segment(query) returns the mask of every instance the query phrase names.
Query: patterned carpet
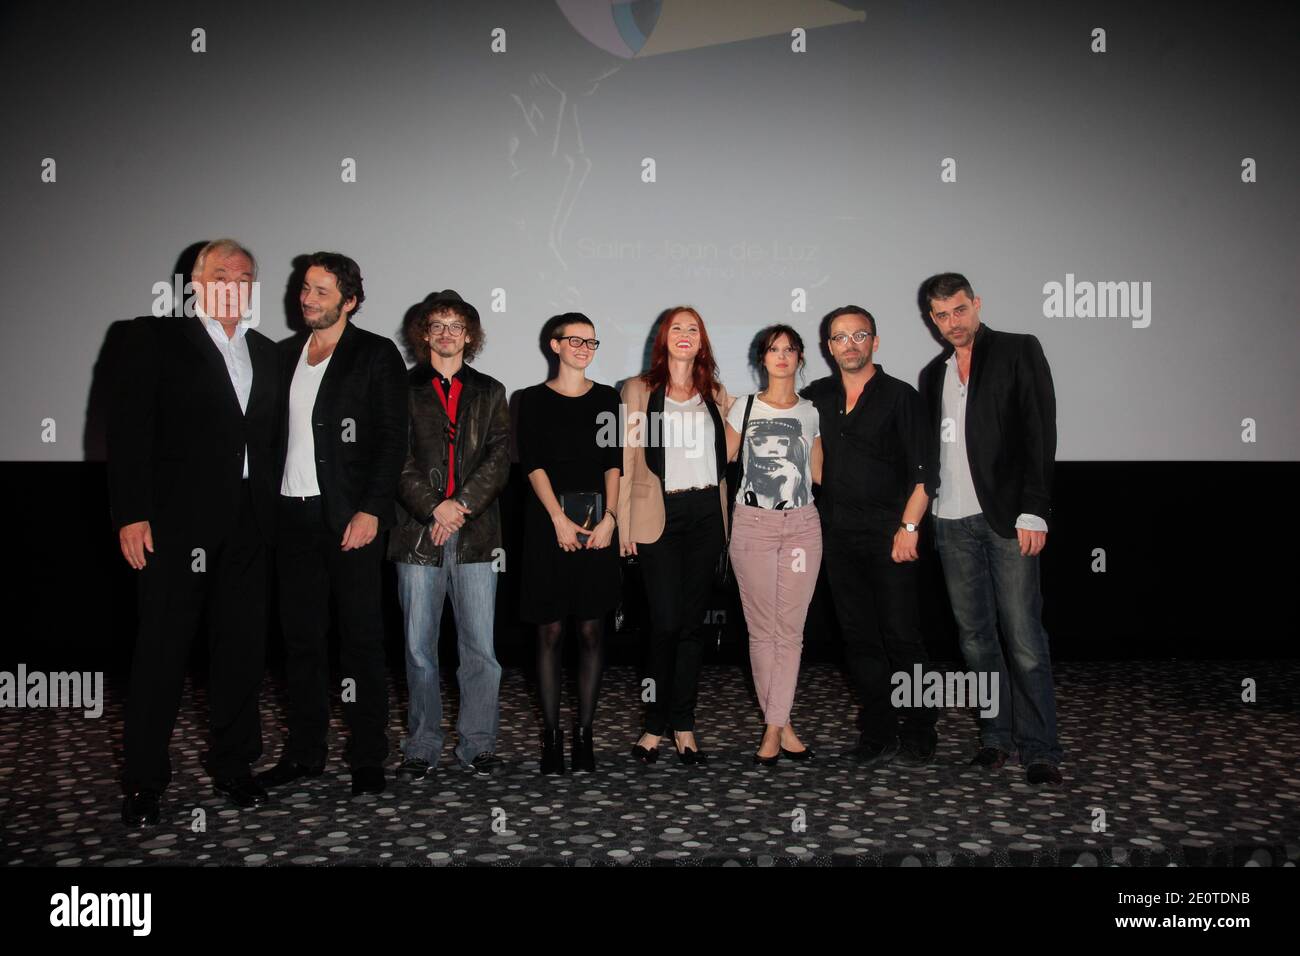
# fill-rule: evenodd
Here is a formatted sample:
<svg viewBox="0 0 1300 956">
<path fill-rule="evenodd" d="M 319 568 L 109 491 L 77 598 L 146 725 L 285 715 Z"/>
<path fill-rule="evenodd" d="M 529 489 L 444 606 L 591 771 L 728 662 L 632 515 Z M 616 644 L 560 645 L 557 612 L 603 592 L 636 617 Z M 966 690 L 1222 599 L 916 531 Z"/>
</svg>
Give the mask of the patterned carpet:
<svg viewBox="0 0 1300 956">
<path fill-rule="evenodd" d="M 628 667 L 608 670 L 596 729 L 597 773 L 544 778 L 537 773 L 537 720 L 531 688 L 519 670 L 504 674 L 499 752 L 507 764 L 492 778 L 478 778 L 451 764 L 449 741 L 438 777 L 416 784 L 391 782 L 383 795 L 352 798 L 346 768 L 334 761 L 324 776 L 274 791 L 272 805 L 240 812 L 212 793 L 197 760 L 202 747 L 203 692 L 187 692 L 172 748 L 176 777 L 165 799 L 160 827 L 128 832 L 118 821 L 121 696 L 110 684 L 104 716 L 94 721 L 68 710 L 0 710 L 0 865 L 114 866 L 167 865 L 575 865 L 1294 866 L 1300 856 L 1300 662 L 1072 663 L 1056 667 L 1065 786 L 1055 790 L 1029 787 L 1019 765 L 988 773 L 964 766 L 976 742 L 971 712 L 944 712 L 938 761 L 925 769 L 861 769 L 837 755 L 854 741 L 852 700 L 844 680 L 833 666 L 809 665 L 801 676 L 793 722 L 819 755 L 810 765 L 753 766 L 750 758 L 762 729 L 742 669 L 706 668 L 700 693 L 699 736 L 713 760 L 701 769 L 680 765 L 666 744 L 658 764 L 641 768 L 627 755 L 638 725 L 636 674 Z M 279 688 L 266 687 L 266 767 L 280 751 Z M 400 739 L 405 690 L 394 687 L 392 744 Z M 1241 702 L 1242 679 L 1257 681 L 1259 703 Z M 331 733 L 332 754 L 341 753 L 340 720 Z M 454 719 L 455 686 L 445 696 Z"/>
</svg>

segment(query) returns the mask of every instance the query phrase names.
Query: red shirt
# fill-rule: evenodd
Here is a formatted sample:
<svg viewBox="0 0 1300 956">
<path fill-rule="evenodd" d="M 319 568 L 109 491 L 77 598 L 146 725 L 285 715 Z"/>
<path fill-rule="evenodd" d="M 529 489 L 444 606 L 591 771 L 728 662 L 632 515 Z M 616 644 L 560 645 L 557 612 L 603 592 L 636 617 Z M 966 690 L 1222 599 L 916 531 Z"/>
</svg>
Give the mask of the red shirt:
<svg viewBox="0 0 1300 956">
<path fill-rule="evenodd" d="M 448 465 L 446 497 L 450 499 L 455 489 L 454 455 L 458 404 L 463 384 L 458 377 L 453 376 L 450 382 L 450 394 L 448 395 L 439 377 L 435 377 L 432 381 L 433 387 L 449 419 L 449 426 L 447 431 L 448 447 Z"/>
</svg>

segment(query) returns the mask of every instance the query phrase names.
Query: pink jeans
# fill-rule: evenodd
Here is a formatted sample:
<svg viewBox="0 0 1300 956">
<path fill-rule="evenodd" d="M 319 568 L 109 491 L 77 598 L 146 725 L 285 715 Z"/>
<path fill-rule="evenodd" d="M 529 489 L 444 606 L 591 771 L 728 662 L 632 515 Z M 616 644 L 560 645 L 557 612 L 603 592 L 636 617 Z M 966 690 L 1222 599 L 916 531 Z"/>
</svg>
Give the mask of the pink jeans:
<svg viewBox="0 0 1300 956">
<path fill-rule="evenodd" d="M 771 510 L 736 503 L 729 553 L 739 588 L 747 626 L 753 677 L 766 724 L 784 726 L 789 722 L 801 657 L 804 625 L 821 564 L 822 540 L 820 521 L 815 504 L 789 510 Z"/>
</svg>

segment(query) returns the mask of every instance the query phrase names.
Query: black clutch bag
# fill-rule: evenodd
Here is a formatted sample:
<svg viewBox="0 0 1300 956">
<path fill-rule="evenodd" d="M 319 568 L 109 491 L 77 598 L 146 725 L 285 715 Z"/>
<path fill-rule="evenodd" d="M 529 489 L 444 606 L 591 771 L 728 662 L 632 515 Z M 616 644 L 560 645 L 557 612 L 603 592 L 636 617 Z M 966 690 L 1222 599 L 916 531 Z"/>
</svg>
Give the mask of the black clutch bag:
<svg viewBox="0 0 1300 956">
<path fill-rule="evenodd" d="M 580 543 L 584 545 L 597 524 L 602 520 L 605 511 L 603 493 L 599 492 L 563 492 L 558 497 L 559 503 L 566 516 L 580 527 L 586 529 L 586 534 L 578 533 L 577 537 Z"/>
</svg>

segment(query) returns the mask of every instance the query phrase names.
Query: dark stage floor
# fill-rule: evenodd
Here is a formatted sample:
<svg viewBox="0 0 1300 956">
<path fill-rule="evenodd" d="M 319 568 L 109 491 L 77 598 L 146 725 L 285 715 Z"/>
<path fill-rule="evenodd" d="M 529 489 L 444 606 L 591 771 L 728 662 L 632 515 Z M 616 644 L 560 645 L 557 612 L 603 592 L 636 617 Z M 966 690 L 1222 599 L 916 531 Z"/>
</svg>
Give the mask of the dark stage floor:
<svg viewBox="0 0 1300 956">
<path fill-rule="evenodd" d="M 1057 791 L 1030 788 L 1019 765 L 989 773 L 966 769 L 975 738 L 972 713 L 947 711 L 941 719 L 939 760 L 927 769 L 862 769 L 835 756 L 854 740 L 851 695 L 836 668 L 814 664 L 801 674 L 794 724 L 820 754 L 810 766 L 753 767 L 750 758 L 761 730 L 741 669 L 707 668 L 701 690 L 699 740 L 715 759 L 703 769 L 682 766 L 666 747 L 658 764 L 643 769 L 627 755 L 638 724 L 636 679 L 630 667 L 609 669 L 597 727 L 597 774 L 544 778 L 537 773 L 536 717 L 524 674 L 508 670 L 503 681 L 500 752 L 507 765 L 493 778 L 477 778 L 450 764 L 450 742 L 438 777 L 419 784 L 391 784 L 383 795 L 351 798 L 346 770 L 337 759 L 323 777 L 274 792 L 275 803 L 256 811 L 237 811 L 213 794 L 200 767 L 202 694 L 187 693 L 172 750 L 177 771 L 159 828 L 127 832 L 119 823 L 118 771 L 121 699 L 110 686 L 104 716 L 91 720 L 69 710 L 0 710 L 0 865 L 80 866 L 346 864 L 406 865 L 687 865 L 737 863 L 753 865 L 1295 865 L 1300 856 L 1300 662 L 1175 662 L 1058 664 L 1057 681 L 1065 786 Z M 268 682 L 266 766 L 279 751 L 278 690 Z M 1257 681 L 1258 703 L 1241 702 L 1242 679 Z M 404 707 L 393 706 L 392 746 L 400 739 Z M 331 739 L 334 755 L 342 752 L 337 719 Z"/>
</svg>

